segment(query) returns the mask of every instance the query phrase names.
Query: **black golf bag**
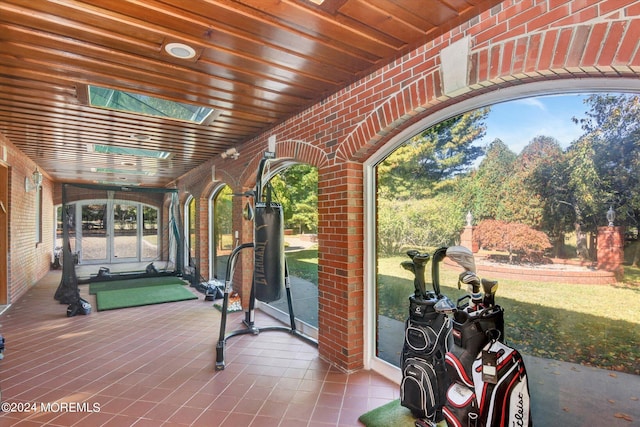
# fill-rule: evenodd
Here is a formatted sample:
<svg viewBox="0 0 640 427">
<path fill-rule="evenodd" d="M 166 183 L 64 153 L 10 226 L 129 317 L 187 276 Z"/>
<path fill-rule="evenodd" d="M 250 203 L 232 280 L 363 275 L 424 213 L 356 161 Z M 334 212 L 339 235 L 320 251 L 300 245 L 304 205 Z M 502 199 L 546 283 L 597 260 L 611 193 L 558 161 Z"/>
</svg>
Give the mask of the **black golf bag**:
<svg viewBox="0 0 640 427">
<path fill-rule="evenodd" d="M 424 272 L 429 256 L 412 251 L 407 254 L 412 258 L 412 262 L 406 261 L 401 265 L 415 274 L 415 293 L 409 299 L 409 316 L 405 323 L 405 336 L 401 360 L 402 379 L 400 389 L 400 397 L 401 405 L 411 410 L 414 416 L 436 422 L 442 419 L 442 407 L 445 401 L 448 383 L 445 362 L 445 356 L 451 343 L 451 322 L 448 316 L 435 310 L 435 306 L 441 297 L 437 279 L 433 282 L 434 292 L 426 291 L 424 281 Z"/>
</svg>

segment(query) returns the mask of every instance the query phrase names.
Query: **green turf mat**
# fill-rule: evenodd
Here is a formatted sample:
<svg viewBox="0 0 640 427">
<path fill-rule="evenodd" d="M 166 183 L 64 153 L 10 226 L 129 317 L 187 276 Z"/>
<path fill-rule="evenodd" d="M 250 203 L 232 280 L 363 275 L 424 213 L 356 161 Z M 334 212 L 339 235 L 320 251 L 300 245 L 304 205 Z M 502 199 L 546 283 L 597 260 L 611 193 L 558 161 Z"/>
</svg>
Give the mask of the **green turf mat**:
<svg viewBox="0 0 640 427">
<path fill-rule="evenodd" d="M 186 284 L 186 282 L 175 276 L 160 276 L 156 277 L 150 277 L 120 280 L 115 280 L 89 283 L 89 294 L 95 294 L 98 292 L 106 290 L 116 290 L 140 287 L 156 286 L 177 284 L 182 285 Z"/>
<path fill-rule="evenodd" d="M 395 400 L 382 406 L 372 410 L 360 416 L 358 420 L 368 427 L 414 427 L 416 419 L 412 414 L 410 410 L 401 406 L 399 400 Z M 446 427 L 447 425 L 446 421 L 442 421 L 436 425 L 439 427 Z"/>
<path fill-rule="evenodd" d="M 116 290 L 106 290 L 97 292 L 96 297 L 96 303 L 98 311 L 163 303 L 195 299 L 199 298 L 185 286 L 173 284 L 174 285 L 163 285 L 140 287 Z"/>
</svg>

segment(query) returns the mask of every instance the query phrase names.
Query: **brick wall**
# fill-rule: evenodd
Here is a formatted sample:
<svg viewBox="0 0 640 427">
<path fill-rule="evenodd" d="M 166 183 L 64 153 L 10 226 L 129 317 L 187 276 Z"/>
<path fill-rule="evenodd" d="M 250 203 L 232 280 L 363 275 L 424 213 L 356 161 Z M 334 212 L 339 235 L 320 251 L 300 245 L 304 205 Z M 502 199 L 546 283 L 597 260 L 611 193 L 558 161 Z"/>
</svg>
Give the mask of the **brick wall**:
<svg viewBox="0 0 640 427">
<path fill-rule="evenodd" d="M 638 77 L 640 73 L 640 4 L 632 0 L 571 1 L 508 0 L 380 69 L 238 148 L 241 154 L 238 160 L 215 159 L 184 178 L 185 183 L 195 182 L 215 164 L 217 173 L 236 191 L 252 187 L 257 164 L 270 136 L 276 135 L 278 156 L 312 164 L 319 168 L 319 303 L 319 350 L 321 355 L 347 371 L 363 366 L 363 332 L 362 305 L 364 297 L 362 179 L 362 162 L 403 129 L 430 116 L 447 106 L 497 90 L 515 85 L 561 79 Z M 469 70 L 465 87 L 454 93 L 445 90 L 441 64 L 442 50 L 466 37 L 470 40 L 468 59 Z M 243 228 L 243 238 L 250 238 L 250 223 L 243 223 L 237 211 L 235 219 Z M 244 265 L 245 292 L 250 269 Z"/>
<path fill-rule="evenodd" d="M 6 163 L 9 167 L 9 205 L 7 209 L 9 213 L 8 256 L 7 264 L 8 282 L 7 299 L 8 303 L 14 303 L 34 284 L 48 272 L 52 258 L 54 225 L 53 218 L 52 182 L 45 176 L 43 180 L 42 191 L 42 242 L 36 242 L 36 207 L 37 199 L 35 191 L 25 193 L 25 178 L 31 175 L 37 166 L 14 146 L 10 141 L 0 134 L 0 146 L 5 146 L 7 154 Z"/>
</svg>

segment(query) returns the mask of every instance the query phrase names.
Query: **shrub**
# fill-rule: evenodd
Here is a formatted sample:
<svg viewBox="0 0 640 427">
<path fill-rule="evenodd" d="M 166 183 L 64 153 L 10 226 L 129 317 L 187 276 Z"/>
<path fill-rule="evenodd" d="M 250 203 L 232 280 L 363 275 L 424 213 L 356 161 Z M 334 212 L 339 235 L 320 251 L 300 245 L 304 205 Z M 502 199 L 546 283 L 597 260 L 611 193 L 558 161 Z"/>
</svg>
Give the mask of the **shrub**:
<svg viewBox="0 0 640 427">
<path fill-rule="evenodd" d="M 534 229 L 522 223 L 509 223 L 497 220 L 483 220 L 477 226 L 474 233 L 474 238 L 480 246 L 485 249 L 509 252 L 509 262 L 513 262 L 513 255 L 521 255 L 526 259 L 533 262 L 539 262 L 542 258 L 543 251 L 552 246 L 548 236 L 543 232 Z"/>
</svg>

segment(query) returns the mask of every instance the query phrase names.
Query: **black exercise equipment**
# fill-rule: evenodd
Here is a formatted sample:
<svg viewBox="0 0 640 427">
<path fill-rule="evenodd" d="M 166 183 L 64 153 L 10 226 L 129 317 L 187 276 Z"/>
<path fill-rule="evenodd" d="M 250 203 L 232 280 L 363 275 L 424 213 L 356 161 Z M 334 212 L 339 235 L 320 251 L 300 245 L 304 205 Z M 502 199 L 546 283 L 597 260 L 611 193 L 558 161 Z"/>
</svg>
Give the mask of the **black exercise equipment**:
<svg viewBox="0 0 640 427">
<path fill-rule="evenodd" d="M 313 339 L 299 332 L 296 328 L 291 295 L 290 282 L 284 251 L 284 223 L 282 206 L 271 201 L 271 187 L 267 186 L 266 200 L 263 202 L 262 192 L 263 188 L 262 179 L 265 166 L 274 157 L 267 152 L 259 164 L 255 193 L 249 195 L 254 198 L 253 218 L 254 222 L 254 242 L 241 244 L 233 250 L 227 263 L 219 338 L 216 348 L 216 371 L 225 369 L 224 350 L 226 340 L 232 337 L 245 334 L 252 334 L 256 335 L 264 331 L 284 331 L 297 336 L 317 346 Z M 229 303 L 229 296 L 233 289 L 232 281 L 238 256 L 244 249 L 253 249 L 254 255 L 254 268 L 248 309 L 245 313 L 244 328 L 226 334 L 226 326 Z M 260 328 L 255 326 L 255 301 L 272 302 L 280 299 L 283 289 L 286 293 L 289 315 L 289 326 L 272 326 Z"/>
</svg>

